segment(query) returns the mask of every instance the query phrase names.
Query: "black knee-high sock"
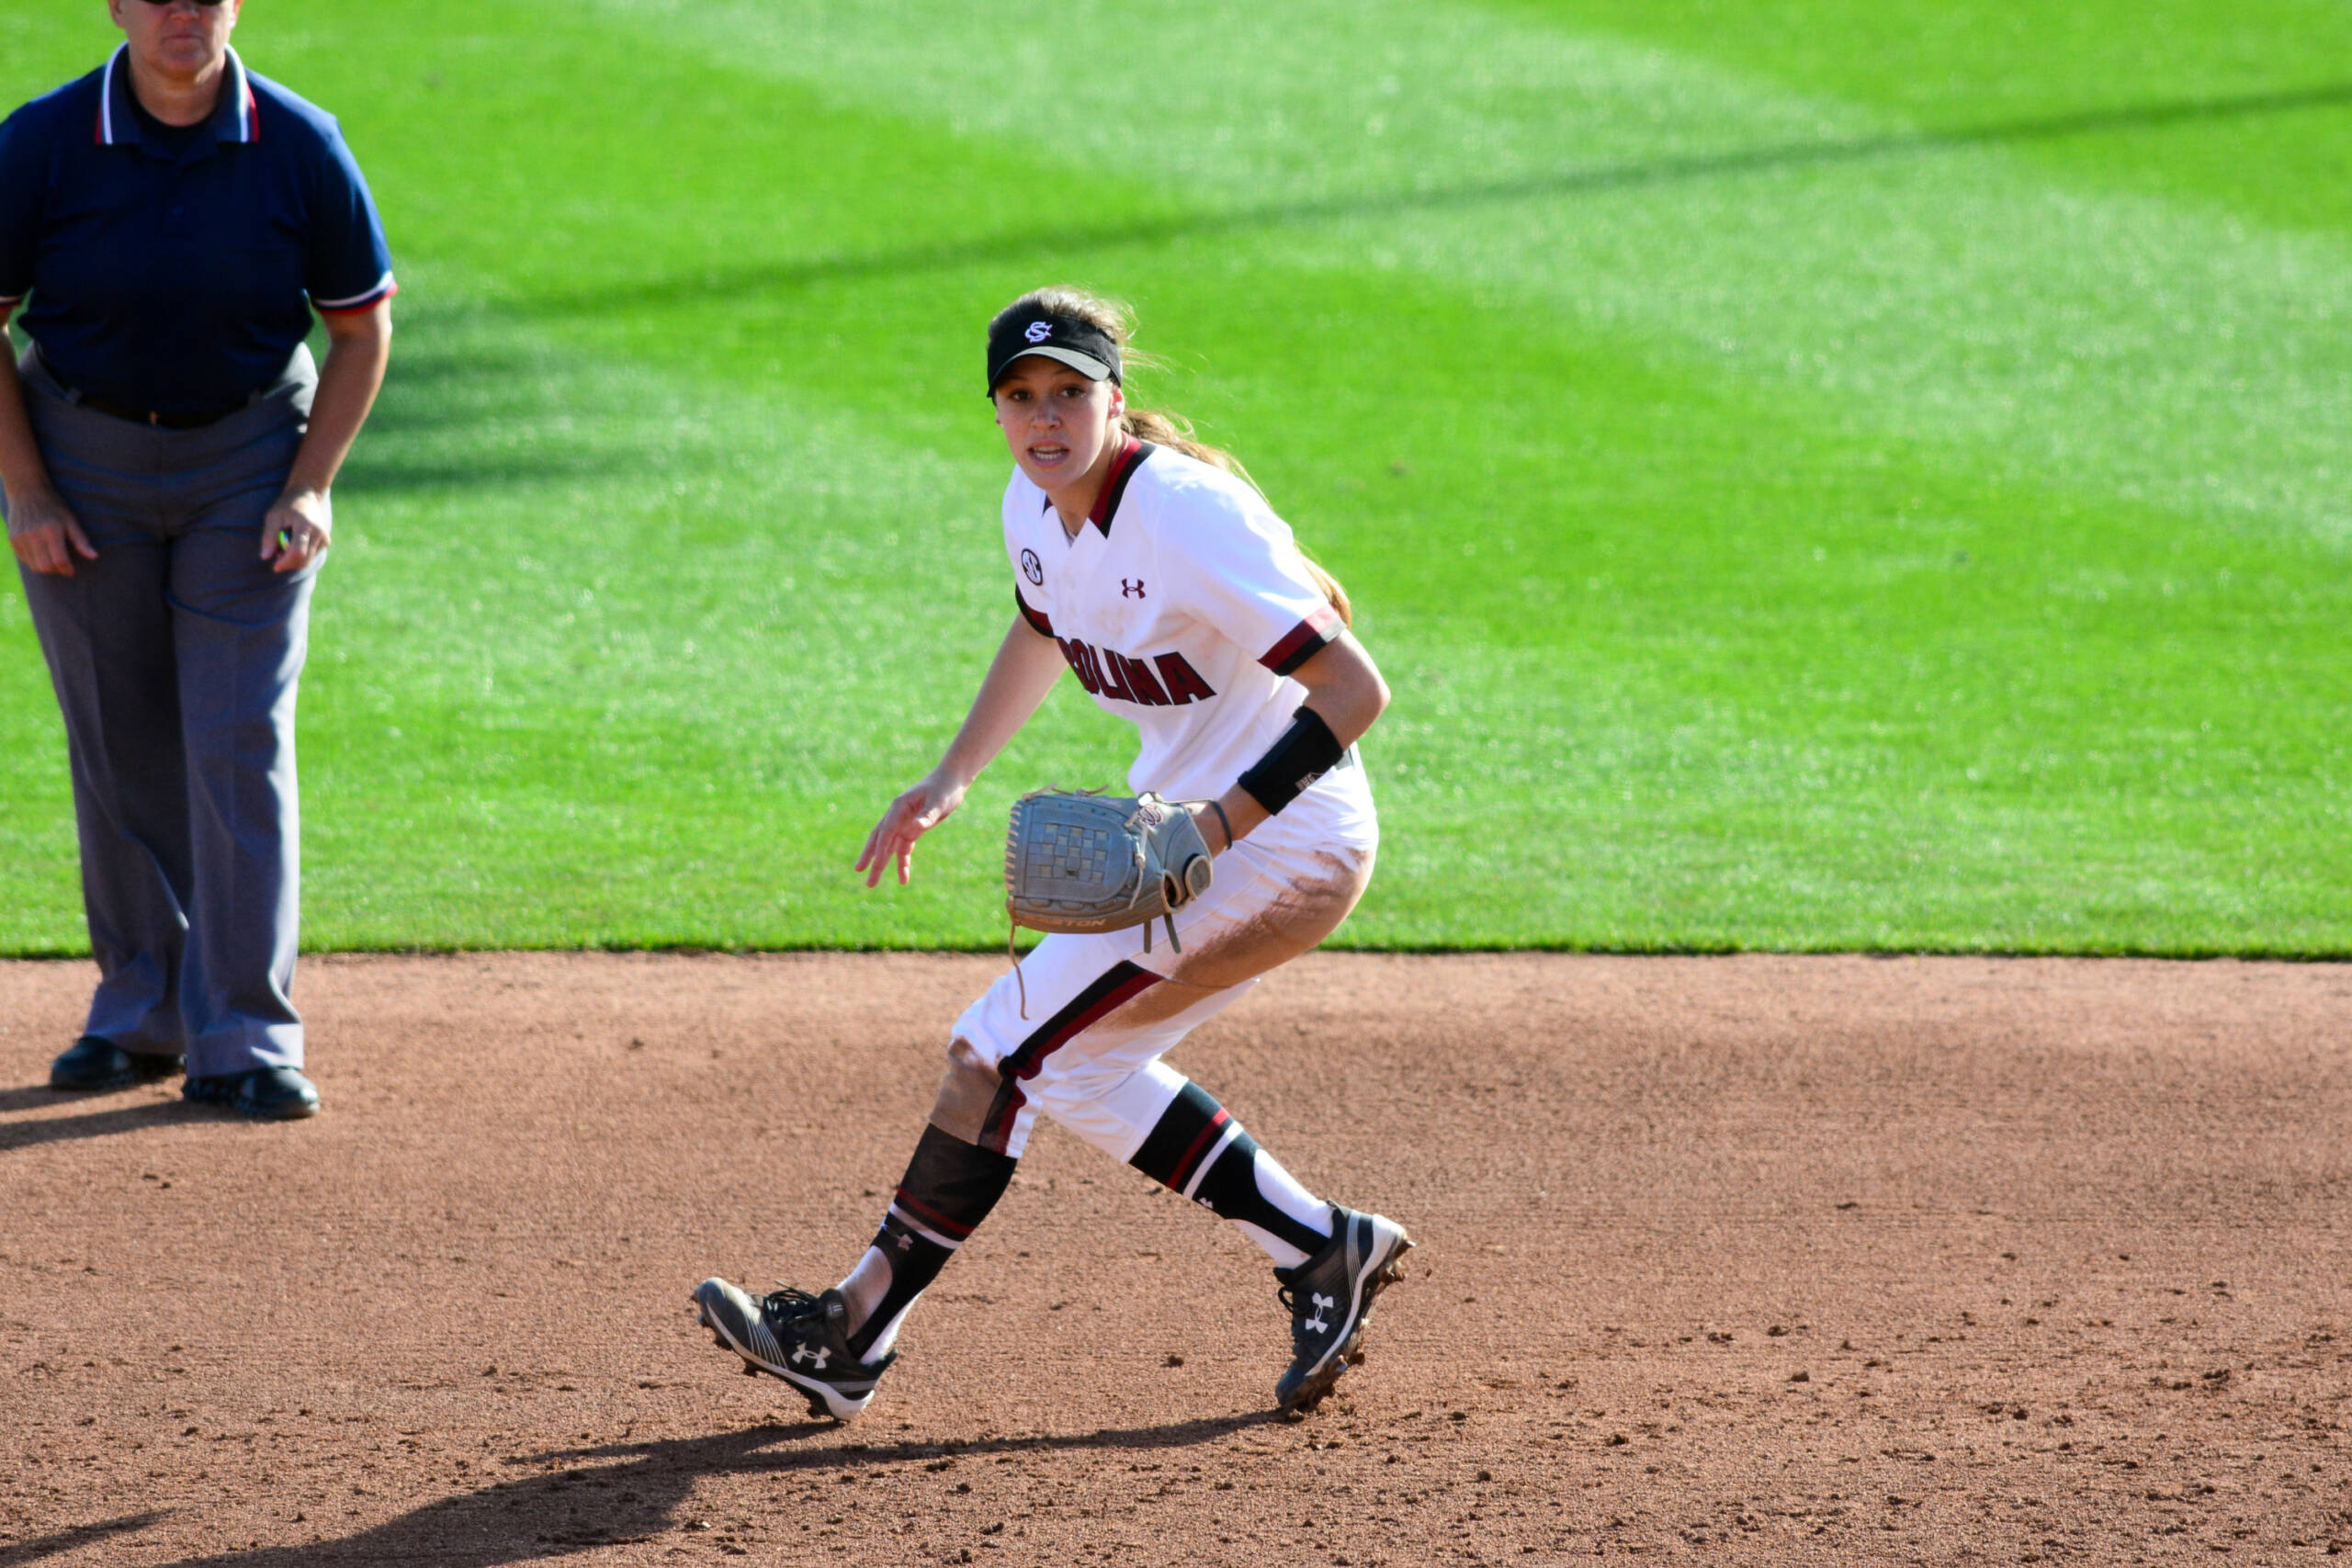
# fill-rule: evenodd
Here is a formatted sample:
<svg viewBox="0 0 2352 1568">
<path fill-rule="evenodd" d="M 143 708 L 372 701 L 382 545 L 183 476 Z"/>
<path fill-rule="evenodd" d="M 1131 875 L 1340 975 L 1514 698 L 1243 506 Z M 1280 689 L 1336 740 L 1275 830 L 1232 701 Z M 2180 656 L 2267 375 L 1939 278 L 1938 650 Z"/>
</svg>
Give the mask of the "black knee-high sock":
<svg viewBox="0 0 2352 1568">
<path fill-rule="evenodd" d="M 848 1338 L 851 1350 L 862 1358 L 892 1327 L 1003 1196 L 1018 1161 L 978 1146 L 927 1124 L 873 1245 L 889 1263 L 890 1281 L 884 1297 Z"/>
<path fill-rule="evenodd" d="M 1329 1206 L 1311 1198 L 1250 1136 L 1216 1100 L 1195 1084 L 1187 1083 L 1129 1161 L 1136 1168 L 1226 1219 L 1254 1227 L 1296 1251 L 1311 1256 L 1324 1247 L 1330 1235 Z M 1261 1166 L 1289 1201 L 1278 1204 L 1261 1180 Z"/>
</svg>

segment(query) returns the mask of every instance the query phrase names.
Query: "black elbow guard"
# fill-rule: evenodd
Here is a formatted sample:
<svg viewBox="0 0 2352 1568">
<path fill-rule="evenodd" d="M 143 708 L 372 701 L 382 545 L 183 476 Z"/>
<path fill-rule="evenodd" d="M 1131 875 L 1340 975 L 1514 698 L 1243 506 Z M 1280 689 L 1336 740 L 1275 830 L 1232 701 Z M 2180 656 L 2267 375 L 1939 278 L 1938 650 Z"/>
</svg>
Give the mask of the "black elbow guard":
<svg viewBox="0 0 2352 1568">
<path fill-rule="evenodd" d="M 1302 705 L 1296 712 L 1294 723 L 1257 762 L 1240 775 L 1238 784 L 1272 815 L 1277 814 L 1341 760 L 1346 751 L 1324 719 L 1311 708 Z"/>
</svg>

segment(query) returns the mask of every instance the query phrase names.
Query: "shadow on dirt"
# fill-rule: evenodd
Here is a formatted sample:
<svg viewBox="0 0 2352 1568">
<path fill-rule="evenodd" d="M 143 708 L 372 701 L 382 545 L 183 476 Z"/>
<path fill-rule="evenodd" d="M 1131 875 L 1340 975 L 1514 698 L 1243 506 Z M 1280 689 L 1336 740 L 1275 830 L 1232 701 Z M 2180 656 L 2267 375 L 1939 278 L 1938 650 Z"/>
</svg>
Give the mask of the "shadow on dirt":
<svg viewBox="0 0 2352 1568">
<path fill-rule="evenodd" d="M 81 1549 L 110 1537 L 141 1530 L 168 1517 L 164 1511 L 152 1511 L 118 1519 L 77 1527 L 10 1545 L 0 1545 L 0 1568 L 16 1568 Z"/>
<path fill-rule="evenodd" d="M 877 1467 L 1026 1452 L 1098 1450 L 1143 1451 L 1187 1447 L 1281 1419 L 1270 1411 L 1246 1415 L 1070 1436 L 989 1438 L 966 1442 L 872 1443 L 846 1438 L 845 1429 L 829 1422 L 763 1427 L 703 1438 L 543 1452 L 509 1461 L 514 1466 L 552 1465 L 560 1467 L 433 1503 L 356 1535 L 178 1560 L 168 1568 L 298 1568 L 341 1562 L 434 1563 L 438 1568 L 478 1568 L 557 1558 L 693 1529 L 694 1520 L 676 1517 L 698 1481 L 712 1475 L 837 1472 L 844 1477 Z M 0 1568 L 36 1559 L 0 1552 Z M 53 1537 L 62 1551 L 89 1537 Z M 711 1538 L 682 1533 L 681 1542 Z"/>
<path fill-rule="evenodd" d="M 216 1108 L 175 1099 L 168 1100 L 147 1100 L 75 1115 L 0 1124 L 0 1155 L 48 1144 L 96 1137 L 191 1122 L 219 1120 L 229 1113 Z M 34 1104 L 58 1104 L 63 1097 L 49 1096 Z"/>
</svg>

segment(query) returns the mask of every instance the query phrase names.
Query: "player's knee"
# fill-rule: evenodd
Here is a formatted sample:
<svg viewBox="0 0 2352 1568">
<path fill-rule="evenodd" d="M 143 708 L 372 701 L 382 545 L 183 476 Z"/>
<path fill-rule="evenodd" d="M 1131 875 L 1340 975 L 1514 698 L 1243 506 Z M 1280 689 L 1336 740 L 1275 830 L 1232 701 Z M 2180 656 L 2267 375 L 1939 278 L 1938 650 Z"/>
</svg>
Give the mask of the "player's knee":
<svg viewBox="0 0 2352 1568">
<path fill-rule="evenodd" d="M 950 1043 L 947 1066 L 939 1086 L 930 1122 L 951 1135 L 974 1143 L 979 1140 L 989 1111 L 1001 1087 L 1001 1077 L 995 1066 L 985 1060 L 972 1043 L 959 1036 Z"/>
<path fill-rule="evenodd" d="M 1138 1129 L 1131 1117 L 1122 1114 L 1118 1102 L 1118 1089 L 1133 1074 L 1086 1074 L 1023 1086 L 1038 1111 L 1067 1131 L 1115 1159 L 1126 1160 L 1147 1129 Z"/>
<path fill-rule="evenodd" d="M 1122 1070 L 1103 1071 L 1079 1071 L 1046 1076 L 1023 1084 L 1024 1094 L 1046 1115 L 1067 1125 L 1074 1116 L 1080 1116 L 1101 1103 L 1129 1074 Z"/>
</svg>

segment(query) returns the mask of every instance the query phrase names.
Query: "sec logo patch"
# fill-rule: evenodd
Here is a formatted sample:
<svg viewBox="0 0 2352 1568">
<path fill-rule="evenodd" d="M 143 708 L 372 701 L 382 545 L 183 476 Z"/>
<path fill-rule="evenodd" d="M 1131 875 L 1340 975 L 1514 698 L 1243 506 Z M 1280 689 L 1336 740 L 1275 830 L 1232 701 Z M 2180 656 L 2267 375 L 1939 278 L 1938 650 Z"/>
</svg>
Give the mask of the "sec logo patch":
<svg viewBox="0 0 2352 1568">
<path fill-rule="evenodd" d="M 1021 555 L 1021 565 L 1023 575 L 1034 585 L 1042 585 L 1044 574 L 1040 558 L 1032 550 L 1024 548 Z"/>
</svg>

